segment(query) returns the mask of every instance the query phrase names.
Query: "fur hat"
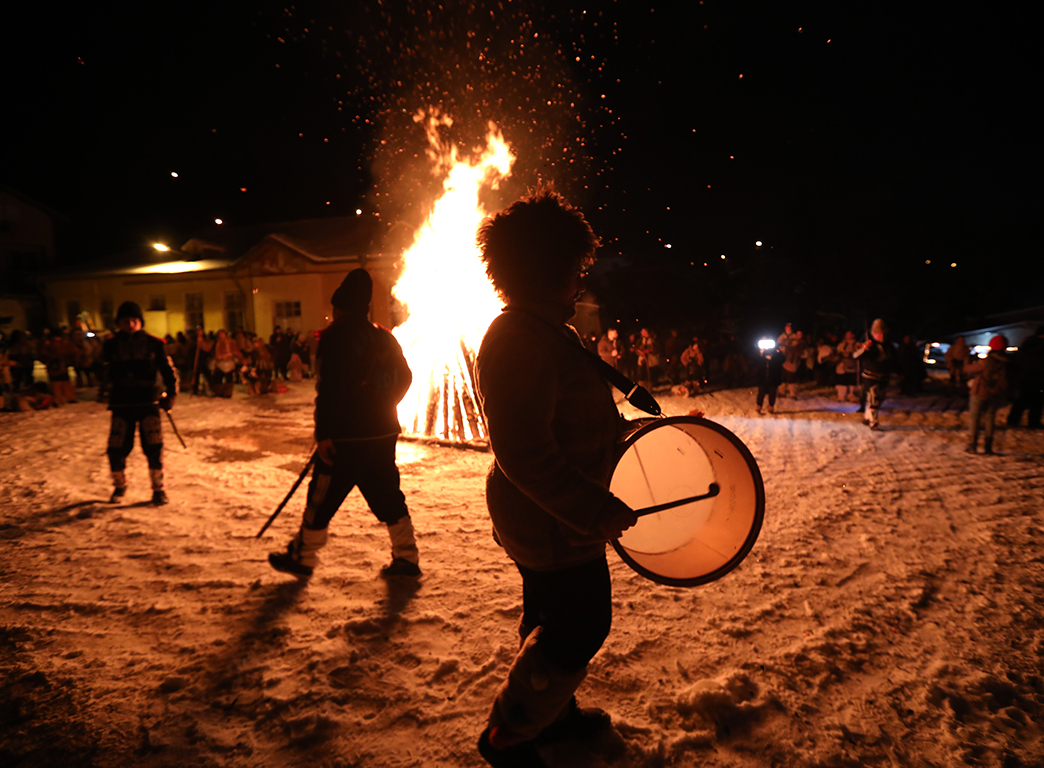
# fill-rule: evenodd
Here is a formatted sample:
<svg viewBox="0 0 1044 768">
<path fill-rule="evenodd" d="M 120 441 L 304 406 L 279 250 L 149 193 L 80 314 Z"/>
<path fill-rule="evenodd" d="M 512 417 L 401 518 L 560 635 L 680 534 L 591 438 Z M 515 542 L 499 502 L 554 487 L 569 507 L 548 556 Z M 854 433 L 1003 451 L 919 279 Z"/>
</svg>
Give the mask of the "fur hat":
<svg viewBox="0 0 1044 768">
<path fill-rule="evenodd" d="M 139 305 L 132 301 L 125 301 L 118 308 L 116 319 L 117 323 L 122 319 L 127 318 L 135 318 L 142 322 L 144 327 L 144 319 L 142 311 Z"/>
<path fill-rule="evenodd" d="M 989 340 L 989 348 L 992 350 L 1005 350 L 1008 344 L 1008 341 L 1004 335 L 996 335 Z"/>
<path fill-rule="evenodd" d="M 368 308 L 372 298 L 373 281 L 366 269 L 358 268 L 348 273 L 348 274 L 331 298 L 331 304 L 336 308 L 346 312 L 357 311 L 364 311 Z"/>
</svg>

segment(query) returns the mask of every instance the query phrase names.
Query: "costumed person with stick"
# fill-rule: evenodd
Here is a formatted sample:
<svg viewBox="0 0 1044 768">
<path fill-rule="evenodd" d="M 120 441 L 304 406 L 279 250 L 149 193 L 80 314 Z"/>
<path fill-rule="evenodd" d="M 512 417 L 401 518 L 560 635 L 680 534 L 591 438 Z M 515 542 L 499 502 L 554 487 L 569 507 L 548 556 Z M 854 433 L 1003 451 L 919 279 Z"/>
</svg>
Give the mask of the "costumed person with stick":
<svg viewBox="0 0 1044 768">
<path fill-rule="evenodd" d="M 316 359 L 316 386 L 315 435 L 317 451 L 301 528 L 283 552 L 269 554 L 269 563 L 277 570 L 300 576 L 310 576 L 317 565 L 319 550 L 327 543 L 329 523 L 348 494 L 357 485 L 374 515 L 388 527 L 392 548 L 392 562 L 381 570 L 382 576 L 420 576 L 419 555 L 412 522 L 400 484 L 400 476 L 395 461 L 396 442 L 400 431 L 396 407 L 409 388 L 413 377 L 398 342 L 389 331 L 367 320 L 372 294 L 372 278 L 363 268 L 351 271 L 332 296 L 334 322 L 321 334 Z"/>
<path fill-rule="evenodd" d="M 144 322 L 142 311 L 136 303 L 127 300 L 118 307 L 116 319 L 119 331 L 105 342 L 102 349 L 102 377 L 108 391 L 108 406 L 112 416 L 107 452 L 114 484 L 110 503 L 118 503 L 126 494 L 127 484 L 125 475 L 126 459 L 133 447 L 135 426 L 139 429 L 142 449 L 148 459 L 154 506 L 169 503 L 164 484 L 162 457 L 162 428 L 159 408 L 169 411 L 173 407 L 177 390 L 177 378 L 162 340 L 148 334 L 143 330 Z M 161 379 L 165 391 L 158 391 L 157 376 Z"/>
<path fill-rule="evenodd" d="M 638 521 L 635 513 L 608 489 L 623 420 L 606 381 L 588 359 L 577 332 L 568 324 L 599 241 L 582 215 L 552 190 L 540 190 L 487 219 L 479 229 L 478 239 L 487 273 L 508 306 L 490 325 L 476 358 L 477 389 L 495 459 L 487 477 L 486 496 L 495 537 L 522 575 L 523 612 L 518 629 L 522 646 L 495 698 L 487 727 L 479 739 L 479 753 L 493 766 L 544 766 L 536 744 L 557 737 L 591 735 L 611 723 L 604 711 L 580 709 L 573 694 L 586 676 L 587 665 L 608 636 L 612 617 L 611 586 L 604 546 Z"/>
<path fill-rule="evenodd" d="M 883 320 L 878 318 L 872 324 L 868 338 L 854 350 L 853 357 L 858 359 L 861 365 L 861 378 L 862 390 L 860 411 L 866 410 L 863 422 L 873 430 L 880 430 L 878 412 L 883 402 L 890 374 L 894 367 L 895 357 L 894 346 L 885 340 L 887 328 Z"/>
</svg>

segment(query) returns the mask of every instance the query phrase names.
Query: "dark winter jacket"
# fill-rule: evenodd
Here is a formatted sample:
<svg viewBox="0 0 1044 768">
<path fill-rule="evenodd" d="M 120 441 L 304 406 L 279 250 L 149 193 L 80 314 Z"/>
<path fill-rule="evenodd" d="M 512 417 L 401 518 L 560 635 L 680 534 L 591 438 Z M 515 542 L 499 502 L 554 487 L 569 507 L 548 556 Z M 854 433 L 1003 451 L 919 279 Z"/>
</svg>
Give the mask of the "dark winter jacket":
<svg viewBox="0 0 1044 768">
<path fill-rule="evenodd" d="M 148 405 L 154 403 L 164 391 L 173 396 L 176 392 L 176 377 L 167 354 L 163 340 L 150 335 L 143 330 L 130 333 L 121 330 L 104 342 L 102 353 L 102 380 L 107 386 L 109 393 L 109 408 L 131 405 Z"/>
<path fill-rule="evenodd" d="M 625 424 L 616 407 L 611 390 L 584 353 L 575 330 L 536 310 L 508 309 L 490 324 L 477 357 L 475 378 L 495 460 L 487 477 L 487 504 L 498 541 L 515 562 L 536 570 L 555 570 L 592 561 L 604 554 L 606 540 L 597 530 L 601 516 L 608 514 L 614 500 L 608 488 L 620 434 Z"/>
<path fill-rule="evenodd" d="M 775 387 L 778 387 L 782 382 L 782 367 L 784 355 L 774 348 L 769 354 L 761 356 L 755 367 L 756 371 L 758 386 L 770 390 Z"/>
<path fill-rule="evenodd" d="M 317 389 L 315 416 L 316 440 L 355 440 L 391 436 L 400 432 L 396 406 L 408 390 L 412 381 L 412 374 L 398 342 L 388 330 L 371 323 L 363 317 L 341 316 L 323 332 L 319 342 L 316 361 Z"/>
<path fill-rule="evenodd" d="M 887 341 L 881 342 L 871 338 L 869 347 L 862 349 L 857 349 L 853 356 L 859 359 L 861 367 L 861 376 L 871 382 L 886 381 L 895 368 L 895 349 L 893 344 Z"/>
</svg>

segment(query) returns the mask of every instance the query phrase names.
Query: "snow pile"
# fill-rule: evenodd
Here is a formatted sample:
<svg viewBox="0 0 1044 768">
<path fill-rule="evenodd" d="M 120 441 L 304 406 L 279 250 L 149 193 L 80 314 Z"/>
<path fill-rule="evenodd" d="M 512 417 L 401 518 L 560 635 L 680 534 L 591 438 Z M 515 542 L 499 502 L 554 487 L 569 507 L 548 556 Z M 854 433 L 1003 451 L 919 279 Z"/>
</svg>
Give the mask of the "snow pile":
<svg viewBox="0 0 1044 768">
<path fill-rule="evenodd" d="M 376 573 L 389 558 L 387 534 L 355 492 L 332 522 L 330 544 L 313 579 L 304 583 L 270 571 L 266 552 L 283 547 L 301 519 L 304 486 L 260 542 L 254 536 L 301 471 L 311 450 L 311 387 L 304 381 L 285 395 L 223 400 L 183 397 L 173 413 L 189 449 L 167 432 L 165 458 L 170 506 L 152 508 L 145 459 L 137 448 L 130 458 L 128 502 L 108 506 L 107 412 L 91 401 L 44 412 L 0 414 L 0 535 L 5 541 L 0 567 L 0 764 L 7 766 L 287 766 L 331 767 L 482 766 L 473 744 L 518 644 L 521 579 L 491 538 L 482 495 L 488 454 L 405 442 L 398 446 L 403 485 L 417 527 L 424 575 L 418 584 L 384 583 Z M 1036 766 L 1044 764 L 1044 599 L 1044 434 L 1020 429 L 998 432 L 995 457 L 965 455 L 967 415 L 961 400 L 934 393 L 886 401 L 880 433 L 872 433 L 825 389 L 778 402 L 775 416 L 756 417 L 748 389 L 659 398 L 669 415 L 698 407 L 742 438 L 759 462 L 768 494 L 765 526 L 752 554 L 720 582 L 691 590 L 662 587 L 640 578 L 610 553 L 615 605 L 614 627 L 580 692 L 582 703 L 607 709 L 616 726 L 590 745 L 565 742 L 544 749 L 551 766 L 642 768 L 713 766 Z"/>
</svg>

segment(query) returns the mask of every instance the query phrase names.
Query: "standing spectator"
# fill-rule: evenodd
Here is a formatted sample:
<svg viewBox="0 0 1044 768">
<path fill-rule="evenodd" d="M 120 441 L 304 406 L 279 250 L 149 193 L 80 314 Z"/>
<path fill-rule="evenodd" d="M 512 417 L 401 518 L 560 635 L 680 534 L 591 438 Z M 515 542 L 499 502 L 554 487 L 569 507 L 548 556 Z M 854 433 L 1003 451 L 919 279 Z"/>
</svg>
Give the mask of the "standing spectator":
<svg viewBox="0 0 1044 768">
<path fill-rule="evenodd" d="M 764 347 L 760 346 L 760 356 L 755 369 L 758 389 L 756 404 L 756 412 L 761 415 L 764 401 L 767 395 L 768 400 L 767 413 L 773 414 L 778 390 L 782 382 L 784 356 L 777 347 Z M 771 340 L 762 340 L 771 345 Z"/>
<path fill-rule="evenodd" d="M 962 391 L 965 382 L 964 369 L 970 358 L 970 350 L 964 338 L 959 336 L 943 356 L 947 362 L 949 374 L 950 393 L 954 394 Z"/>
<path fill-rule="evenodd" d="M 873 430 L 880 430 L 878 412 L 883 401 L 890 374 L 894 367 L 895 354 L 893 345 L 886 340 L 887 328 L 883 320 L 879 318 L 873 322 L 869 338 L 855 350 L 854 356 L 859 358 L 862 368 L 862 397 L 860 411 L 865 411 L 866 417 L 862 420 Z"/>
<path fill-rule="evenodd" d="M 233 393 L 235 370 L 244 363 L 242 354 L 234 340 L 228 337 L 224 329 L 217 331 L 217 338 L 212 342 L 206 340 L 203 336 L 202 331 L 198 331 L 197 344 L 203 349 L 213 354 L 214 369 L 208 382 L 211 390 L 216 396 L 231 398 Z"/>
<path fill-rule="evenodd" d="M 291 350 L 291 363 L 293 363 L 293 356 L 297 356 L 300 366 L 298 370 L 299 376 L 296 380 L 300 380 L 308 375 L 310 368 L 310 357 L 307 334 L 302 332 L 295 337 Z"/>
<path fill-rule="evenodd" d="M 16 330 L 11 333 L 9 341 L 9 360 L 13 364 L 11 370 L 12 380 L 11 384 L 13 391 L 17 392 L 32 385 L 33 381 L 33 371 L 35 360 L 35 348 L 30 333 Z"/>
<path fill-rule="evenodd" d="M 638 339 L 635 345 L 635 352 L 637 357 L 638 379 L 639 383 L 643 383 L 651 391 L 653 385 L 658 378 L 660 367 L 660 357 L 657 340 L 655 334 L 647 328 L 642 328 Z"/>
<path fill-rule="evenodd" d="M 294 338 L 294 332 L 288 327 L 285 333 L 282 334 L 271 350 L 274 361 L 276 376 L 281 376 L 284 380 L 288 380 L 288 367 L 292 353 L 291 350 Z"/>
<path fill-rule="evenodd" d="M 1019 427 L 1023 412 L 1027 412 L 1027 426 L 1031 429 L 1040 429 L 1042 425 L 1042 411 L 1044 411 L 1044 326 L 1040 326 L 1032 337 L 1027 338 L 1013 356 L 1011 363 L 1014 368 L 1012 378 L 1015 386 L 1016 398 L 1012 406 L 1007 419 L 1008 426 Z"/>
<path fill-rule="evenodd" d="M 618 338 L 618 331 L 614 328 L 609 328 L 602 336 L 598 343 L 597 351 L 602 360 L 615 368 L 619 368 L 620 356 Z"/>
<path fill-rule="evenodd" d="M 910 335 L 906 333 L 896 352 L 898 370 L 901 376 L 900 385 L 900 392 L 905 395 L 913 395 L 920 391 L 925 373 L 922 353 L 920 349 L 913 341 Z"/>
<path fill-rule="evenodd" d="M 816 350 L 816 362 L 814 370 L 816 384 L 820 387 L 827 387 L 831 375 L 831 369 L 836 365 L 837 359 L 836 348 L 828 342 L 826 338 L 821 338 L 817 341 Z"/>
<path fill-rule="evenodd" d="M 797 398 L 798 384 L 801 368 L 804 363 L 805 346 L 802 331 L 795 331 L 785 341 L 785 345 L 781 351 L 784 355 L 782 381 L 787 386 L 787 395 L 792 398 Z M 789 329 L 791 325 L 785 326 Z"/>
<path fill-rule="evenodd" d="M 965 366 L 964 371 L 968 374 L 977 374 L 971 383 L 969 398 L 970 440 L 966 452 L 976 454 L 981 417 L 985 417 L 984 434 L 984 454 L 993 455 L 994 424 L 997 410 L 1003 402 L 1008 389 L 1006 348 L 1008 340 L 1002 335 L 996 335 L 989 341 L 989 353 L 984 360 L 976 359 Z"/>
<path fill-rule="evenodd" d="M 785 324 L 783 333 L 776 339 L 776 349 L 781 353 L 785 354 L 788 347 L 792 341 L 796 338 L 796 334 L 791 323 L 789 322 Z"/>
<path fill-rule="evenodd" d="M 706 383 L 705 368 L 705 358 L 701 350 L 698 337 L 693 337 L 691 344 L 683 350 L 680 356 L 680 362 L 681 368 L 684 372 L 686 389 L 689 397 L 694 397 Z"/>
<path fill-rule="evenodd" d="M 55 401 L 59 405 L 78 402 L 73 387 L 68 371 L 75 357 L 76 349 L 67 341 L 63 328 L 54 329 L 44 341 L 41 349 L 40 356 L 46 367 L 48 378 Z"/>
<path fill-rule="evenodd" d="M 837 397 L 839 402 L 852 401 L 857 402 L 856 393 L 858 364 L 854 356 L 858 344 L 854 332 L 848 331 L 837 347 L 837 362 L 835 370 Z"/>
</svg>

